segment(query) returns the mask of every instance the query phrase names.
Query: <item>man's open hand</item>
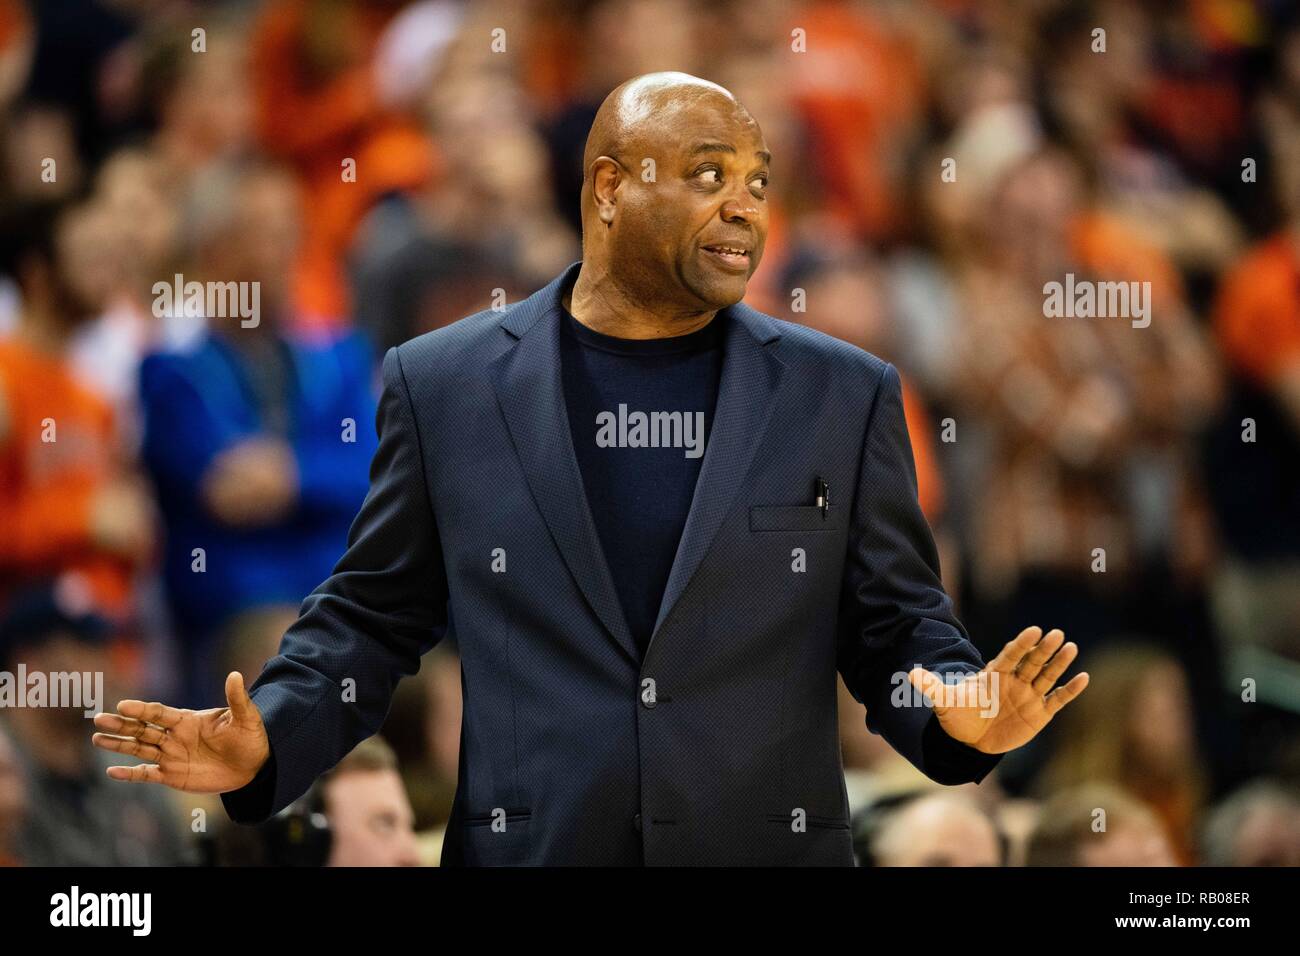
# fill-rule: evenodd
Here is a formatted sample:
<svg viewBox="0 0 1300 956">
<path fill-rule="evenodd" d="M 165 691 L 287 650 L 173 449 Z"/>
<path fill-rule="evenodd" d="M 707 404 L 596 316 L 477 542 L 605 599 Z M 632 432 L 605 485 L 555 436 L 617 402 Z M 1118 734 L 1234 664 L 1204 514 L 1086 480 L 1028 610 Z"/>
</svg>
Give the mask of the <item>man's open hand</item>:
<svg viewBox="0 0 1300 956">
<path fill-rule="evenodd" d="M 1054 629 L 1044 636 L 1040 627 L 1030 627 L 1021 632 L 982 670 L 954 684 L 946 684 L 939 675 L 918 666 L 908 674 L 910 682 L 932 702 L 942 729 L 951 737 L 988 754 L 1003 753 L 1024 745 L 1041 731 L 1062 708 L 1081 693 L 1090 681 L 1087 672 L 1079 673 L 1062 687 L 1053 687 L 1078 654 L 1075 643 L 1063 643 L 1064 633 Z"/>
<path fill-rule="evenodd" d="M 248 695 L 240 672 L 233 672 L 227 676 L 225 688 L 228 706 L 197 711 L 170 707 L 157 702 L 120 700 L 117 713 L 103 712 L 93 718 L 98 732 L 91 737 L 95 746 L 149 761 L 135 766 L 112 766 L 106 771 L 113 779 L 135 782 L 159 783 L 183 791 L 201 793 L 221 793 L 237 789 L 250 782 L 269 756 L 269 741 L 259 710 Z"/>
</svg>

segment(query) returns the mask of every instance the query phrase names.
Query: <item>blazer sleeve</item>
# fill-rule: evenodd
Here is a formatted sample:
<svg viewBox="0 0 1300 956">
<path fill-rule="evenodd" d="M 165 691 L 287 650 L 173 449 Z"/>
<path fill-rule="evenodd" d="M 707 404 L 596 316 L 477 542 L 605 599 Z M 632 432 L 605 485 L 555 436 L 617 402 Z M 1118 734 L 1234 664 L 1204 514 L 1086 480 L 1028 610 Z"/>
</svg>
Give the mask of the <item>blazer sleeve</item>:
<svg viewBox="0 0 1300 956">
<path fill-rule="evenodd" d="M 885 363 L 868 420 L 850 520 L 849 543 L 842 586 L 836 662 L 849 690 L 866 708 L 866 724 L 932 780 L 949 785 L 983 780 L 1003 756 L 987 754 L 947 736 L 929 704 L 915 706 L 907 674 L 916 664 L 946 676 L 980 671 L 985 664 L 955 614 L 940 581 L 937 548 L 918 502 L 915 466 L 905 421 L 900 379 L 893 366 Z"/>
<path fill-rule="evenodd" d="M 448 584 L 425 476 L 419 436 L 400 357 L 396 348 L 388 350 L 383 363 L 383 388 L 376 417 L 379 443 L 371 464 L 369 489 L 349 532 L 347 548 L 329 578 L 304 599 L 298 620 L 284 634 L 277 656 L 268 661 L 249 692 L 264 720 L 271 746 L 271 757 L 247 786 L 221 795 L 228 814 L 239 823 L 260 823 L 293 802 L 358 743 L 377 732 L 386 718 L 398 680 L 419 670 L 419 658 L 446 633 Z"/>
</svg>

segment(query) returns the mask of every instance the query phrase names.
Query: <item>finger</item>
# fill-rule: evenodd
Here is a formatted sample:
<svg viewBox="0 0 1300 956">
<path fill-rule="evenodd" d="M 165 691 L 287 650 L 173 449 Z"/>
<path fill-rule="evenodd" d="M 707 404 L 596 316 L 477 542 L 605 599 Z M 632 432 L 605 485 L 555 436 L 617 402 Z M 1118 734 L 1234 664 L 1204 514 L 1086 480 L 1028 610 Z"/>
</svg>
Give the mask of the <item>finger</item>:
<svg viewBox="0 0 1300 956">
<path fill-rule="evenodd" d="M 119 714 L 134 718 L 166 728 L 175 727 L 183 717 L 182 711 L 158 702 L 144 702 L 136 700 L 124 700 L 119 702 L 116 709 Z"/>
<path fill-rule="evenodd" d="M 96 746 L 106 750 L 122 753 L 156 763 L 161 758 L 162 752 L 158 747 L 143 743 L 133 737 L 123 737 L 100 733 L 92 734 L 92 743 Z"/>
<path fill-rule="evenodd" d="M 951 706 L 951 688 L 936 674 L 918 666 L 908 673 L 908 677 L 913 687 L 922 692 L 931 703 L 936 711 L 942 714 Z"/>
<path fill-rule="evenodd" d="M 94 721 L 96 728 L 107 733 L 138 738 L 146 743 L 156 745 L 160 744 L 165 740 L 166 732 L 159 727 L 131 718 L 125 718 L 109 712 L 103 712 L 95 716 Z"/>
<path fill-rule="evenodd" d="M 1081 693 L 1089 683 L 1089 675 L 1083 671 L 1066 684 L 1057 688 L 1045 697 L 1045 705 L 1049 718 L 1053 716 Z"/>
<path fill-rule="evenodd" d="M 134 766 L 112 766 L 106 769 L 109 777 L 116 780 L 134 783 L 163 783 L 162 771 L 157 764 L 141 764 Z"/>
<path fill-rule="evenodd" d="M 1037 693 L 1045 695 L 1053 686 L 1077 656 L 1078 647 L 1073 641 L 1063 645 L 1060 649 L 1032 682 L 1032 686 Z"/>
<path fill-rule="evenodd" d="M 1009 673 L 1038 642 L 1042 635 L 1042 629 L 1036 626 L 1032 626 L 1025 629 L 1004 647 L 989 665 L 990 669 Z"/>
<path fill-rule="evenodd" d="M 1045 635 L 1041 641 L 1024 657 L 1015 670 L 1016 676 L 1026 681 L 1031 682 L 1037 677 L 1042 668 L 1056 652 L 1064 638 L 1063 630 L 1054 629 Z"/>
<path fill-rule="evenodd" d="M 225 691 L 227 702 L 233 716 L 238 723 L 256 722 L 260 717 L 253 702 L 245 689 L 244 680 L 241 673 L 233 670 L 227 677 L 225 685 Z"/>
</svg>

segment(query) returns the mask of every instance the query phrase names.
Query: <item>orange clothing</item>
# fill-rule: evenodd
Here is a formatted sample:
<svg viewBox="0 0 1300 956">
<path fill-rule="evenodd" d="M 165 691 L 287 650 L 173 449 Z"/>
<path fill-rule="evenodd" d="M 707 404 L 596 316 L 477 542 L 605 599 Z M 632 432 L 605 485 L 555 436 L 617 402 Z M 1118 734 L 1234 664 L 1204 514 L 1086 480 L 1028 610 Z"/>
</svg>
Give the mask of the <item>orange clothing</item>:
<svg viewBox="0 0 1300 956">
<path fill-rule="evenodd" d="M 1152 297 L 1157 303 L 1183 302 L 1183 292 L 1181 280 L 1175 267 L 1165 253 L 1136 234 L 1129 225 L 1105 213 L 1089 210 L 1075 218 L 1068 228 L 1071 250 L 1082 266 L 1101 276 L 1121 278 L 1127 281 L 1150 281 Z"/>
<path fill-rule="evenodd" d="M 97 549 L 90 536 L 90 505 L 97 490 L 112 477 L 115 461 L 113 413 L 109 404 L 74 379 L 65 362 L 14 339 L 0 340 L 0 502 L 4 502 L 0 534 L 0 605 L 20 582 L 76 570 L 86 577 L 103 610 L 113 616 L 126 613 L 131 583 L 131 569 L 125 561 Z"/>
<path fill-rule="evenodd" d="M 1255 4 L 1238 0 L 1192 0 L 1190 5 L 1191 23 L 1204 46 L 1216 52 L 1236 52 L 1242 48 L 1261 46 L 1267 42 L 1268 28 L 1261 11 Z"/>
<path fill-rule="evenodd" d="M 583 95 L 584 62 L 580 56 L 575 56 L 575 37 L 582 36 L 586 26 L 577 11 L 557 5 L 540 11 L 522 40 L 520 83 L 530 102 L 535 104 L 541 115 L 549 117 L 557 114 Z"/>
<path fill-rule="evenodd" d="M 385 110 L 377 98 L 371 75 L 374 48 L 397 7 L 370 8 L 363 4 L 344 4 L 337 13 L 340 23 L 328 22 L 335 45 L 328 49 L 309 50 L 308 36 L 322 25 L 311 21 L 312 13 L 304 0 L 284 0 L 270 4 L 255 30 L 252 42 L 252 71 L 258 135 L 263 147 L 296 168 L 305 191 L 303 247 L 294 286 L 297 310 L 309 325 L 333 325 L 350 310 L 343 266 L 356 227 L 375 198 L 388 191 L 416 189 L 430 179 L 437 161 L 432 144 L 418 123 Z M 344 160 L 355 161 L 355 179 L 344 180 Z M 327 66 L 313 60 L 334 56 Z"/>
<path fill-rule="evenodd" d="M 1222 350 L 1236 370 L 1260 385 L 1271 386 L 1279 374 L 1300 362 L 1300 253 L 1295 238 L 1287 234 L 1279 234 L 1249 250 L 1239 262 L 1230 269 L 1221 286 L 1214 314 L 1215 331 Z"/>
<path fill-rule="evenodd" d="M 1152 56 L 1151 68 L 1134 104 L 1145 122 L 1174 142 L 1176 152 L 1198 164 L 1214 164 L 1228 153 L 1224 145 L 1236 142 L 1249 113 L 1249 100 L 1245 88 L 1237 80 L 1239 67 L 1253 51 L 1268 44 L 1269 27 L 1257 7 L 1266 6 L 1240 0 L 1191 0 L 1186 5 L 1186 19 L 1179 29 L 1179 42 L 1198 49 L 1197 66 L 1189 72 L 1185 61 L 1180 68 L 1162 65 L 1160 58 Z"/>
<path fill-rule="evenodd" d="M 934 444 L 937 435 L 933 430 L 931 420 L 922 400 L 900 372 L 904 414 L 910 438 L 917 475 L 919 504 L 926 518 L 933 526 L 942 514 L 944 506 L 944 488 L 935 453 Z"/>
<path fill-rule="evenodd" d="M 918 56 L 908 41 L 891 33 L 859 5 L 836 0 L 822 0 L 799 11 L 789 24 L 806 30 L 807 50 L 792 57 L 798 65 L 789 76 L 789 99 L 809 133 L 811 159 L 817 166 L 813 173 L 825 192 L 826 205 L 865 237 L 880 238 L 892 235 L 903 218 L 894 154 L 908 125 L 916 121 L 922 107 L 925 79 Z"/>
<path fill-rule="evenodd" d="M 1135 777 L 1120 785 L 1151 808 L 1161 823 L 1179 866 L 1193 866 L 1197 865 L 1196 826 L 1202 807 L 1199 784 L 1192 779 L 1184 779 L 1178 782 L 1166 782 Z"/>
<path fill-rule="evenodd" d="M 19 41 L 25 40 L 31 28 L 27 12 L 22 3 L 17 0 L 0 0 L 0 54 L 7 52 L 10 48 L 16 47 Z"/>
</svg>

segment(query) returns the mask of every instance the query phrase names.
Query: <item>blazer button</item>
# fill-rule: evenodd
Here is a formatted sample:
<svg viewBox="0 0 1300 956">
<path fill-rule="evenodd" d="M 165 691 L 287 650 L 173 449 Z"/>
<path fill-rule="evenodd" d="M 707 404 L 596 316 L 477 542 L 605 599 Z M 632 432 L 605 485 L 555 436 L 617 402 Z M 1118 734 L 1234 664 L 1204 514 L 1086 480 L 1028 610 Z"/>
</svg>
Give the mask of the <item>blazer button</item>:
<svg viewBox="0 0 1300 956">
<path fill-rule="evenodd" d="M 637 832 L 642 832 L 642 817 L 640 813 L 636 813 L 633 818 L 633 825 Z"/>
</svg>

